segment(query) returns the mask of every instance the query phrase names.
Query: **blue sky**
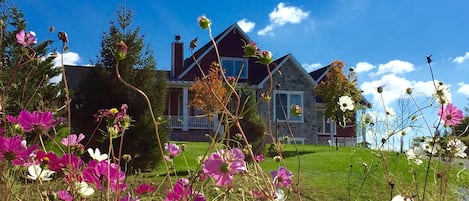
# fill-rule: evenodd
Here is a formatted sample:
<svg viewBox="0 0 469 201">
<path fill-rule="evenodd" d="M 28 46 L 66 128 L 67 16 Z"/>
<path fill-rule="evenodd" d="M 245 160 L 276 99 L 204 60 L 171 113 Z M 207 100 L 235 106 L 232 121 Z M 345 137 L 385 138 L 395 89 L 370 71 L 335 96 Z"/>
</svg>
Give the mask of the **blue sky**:
<svg viewBox="0 0 469 201">
<path fill-rule="evenodd" d="M 355 67 L 358 76 L 360 88 L 365 91 L 364 95 L 372 102 L 380 102 L 376 93 L 376 87 L 384 85 L 385 105 L 392 107 L 408 87 L 414 88 L 415 94 L 424 94 L 428 96 L 432 93 L 431 76 L 424 56 L 432 54 L 432 64 L 436 79 L 441 80 L 450 85 L 453 103 L 461 108 L 468 106 L 469 88 L 469 26 L 467 26 L 469 1 L 461 0 L 448 1 L 422 0 L 411 1 L 407 0 L 379 1 L 369 0 L 251 1 L 192 1 L 128 0 L 125 5 L 134 12 L 134 26 L 140 26 L 146 41 L 154 51 L 159 69 L 170 69 L 170 45 L 176 35 L 180 35 L 187 45 L 191 39 L 198 37 L 201 44 L 208 41 L 207 32 L 198 27 L 196 20 L 200 15 L 205 15 L 212 20 L 212 29 L 215 35 L 219 33 L 234 23 L 238 23 L 261 48 L 271 50 L 275 58 L 290 53 L 301 63 L 308 72 L 315 68 L 329 64 L 334 60 L 342 60 L 350 67 Z M 108 30 L 110 21 L 116 20 L 116 11 L 123 6 L 125 1 L 98 1 L 84 0 L 78 1 L 23 0 L 13 3 L 25 12 L 29 30 L 35 31 L 40 39 L 57 39 L 55 34 L 48 33 L 48 27 L 53 26 L 59 31 L 67 31 L 70 41 L 70 52 L 66 54 L 67 63 L 85 65 L 96 58 L 103 32 Z M 423 104 L 426 100 L 421 98 Z"/>
</svg>

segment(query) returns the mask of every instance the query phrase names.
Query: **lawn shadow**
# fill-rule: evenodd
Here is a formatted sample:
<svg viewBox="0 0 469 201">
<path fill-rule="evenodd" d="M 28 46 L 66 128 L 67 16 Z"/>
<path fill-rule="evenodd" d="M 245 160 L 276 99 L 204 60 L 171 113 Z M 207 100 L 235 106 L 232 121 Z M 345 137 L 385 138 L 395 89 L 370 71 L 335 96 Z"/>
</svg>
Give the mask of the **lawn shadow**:
<svg viewBox="0 0 469 201">
<path fill-rule="evenodd" d="M 317 151 L 297 151 L 299 152 L 293 151 L 284 151 L 282 154 L 284 158 L 292 157 L 296 157 L 298 155 L 303 155 L 308 154 L 317 153 Z"/>
</svg>

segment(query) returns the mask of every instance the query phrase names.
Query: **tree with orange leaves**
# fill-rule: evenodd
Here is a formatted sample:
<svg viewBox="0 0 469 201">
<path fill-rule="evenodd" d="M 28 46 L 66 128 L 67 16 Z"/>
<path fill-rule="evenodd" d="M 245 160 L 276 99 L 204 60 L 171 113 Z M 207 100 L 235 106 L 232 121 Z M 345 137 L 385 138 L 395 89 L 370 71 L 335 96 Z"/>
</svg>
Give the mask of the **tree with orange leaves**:
<svg viewBox="0 0 469 201">
<path fill-rule="evenodd" d="M 357 89 L 356 82 L 356 77 L 354 74 L 353 69 L 350 69 L 349 75 L 347 76 L 343 73 L 344 62 L 336 60 L 332 62 L 329 66 L 329 71 L 326 75 L 326 79 L 322 81 L 316 86 L 315 91 L 322 99 L 325 107 L 325 116 L 338 122 L 342 122 L 350 120 L 351 116 L 352 118 L 355 110 L 343 110 L 338 103 L 340 98 L 344 96 L 350 97 L 352 101 L 356 104 L 360 103 L 361 99 L 361 92 Z"/>
<path fill-rule="evenodd" d="M 194 98 L 191 100 L 190 105 L 195 108 L 201 110 L 206 114 L 212 116 L 224 108 L 228 102 L 228 94 L 226 89 L 220 76 L 220 68 L 218 63 L 213 62 L 207 74 L 200 78 L 196 78 L 195 82 L 190 89 L 190 90 L 194 92 L 195 94 Z"/>
</svg>

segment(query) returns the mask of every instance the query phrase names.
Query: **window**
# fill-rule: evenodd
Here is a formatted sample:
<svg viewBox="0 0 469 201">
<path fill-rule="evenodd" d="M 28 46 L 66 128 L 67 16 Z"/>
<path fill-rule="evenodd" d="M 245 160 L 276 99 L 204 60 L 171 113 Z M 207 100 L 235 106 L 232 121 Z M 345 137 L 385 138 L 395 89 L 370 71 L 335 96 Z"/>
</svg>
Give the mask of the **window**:
<svg viewBox="0 0 469 201">
<path fill-rule="evenodd" d="M 248 66 L 247 59 L 243 58 L 223 57 L 221 58 L 222 66 L 225 70 L 226 76 L 238 77 L 238 75 L 239 75 L 241 79 L 247 79 L 248 77 Z M 241 70 L 241 74 L 239 74 L 240 72 Z"/>
<path fill-rule="evenodd" d="M 317 120 L 317 125 L 316 123 L 317 128 L 317 132 L 321 134 L 330 134 L 331 132 L 331 123 L 332 125 L 332 133 L 335 134 L 336 132 L 336 126 L 335 122 L 325 118 L 325 115 L 323 110 L 319 110 L 318 109 L 316 118 Z"/>
<path fill-rule="evenodd" d="M 288 119 L 288 121 L 293 122 L 303 122 L 303 117 L 302 115 L 294 116 L 291 114 L 291 106 L 295 105 L 299 105 L 303 110 L 303 92 L 301 91 L 274 91 L 274 97 L 273 107 L 274 105 L 273 111 L 275 119 L 276 119 L 280 121 L 284 121 Z"/>
</svg>

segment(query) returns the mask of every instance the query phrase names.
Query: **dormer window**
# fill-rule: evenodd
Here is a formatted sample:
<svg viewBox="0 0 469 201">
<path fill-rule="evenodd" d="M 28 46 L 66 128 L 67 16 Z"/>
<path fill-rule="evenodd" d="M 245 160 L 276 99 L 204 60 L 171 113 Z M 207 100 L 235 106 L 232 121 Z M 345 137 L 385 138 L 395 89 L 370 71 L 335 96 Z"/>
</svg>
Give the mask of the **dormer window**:
<svg viewBox="0 0 469 201">
<path fill-rule="evenodd" d="M 225 75 L 227 76 L 236 77 L 240 76 L 240 79 L 247 79 L 248 77 L 248 63 L 246 58 L 228 57 L 223 57 L 221 58 L 222 66 L 225 70 Z"/>
</svg>

